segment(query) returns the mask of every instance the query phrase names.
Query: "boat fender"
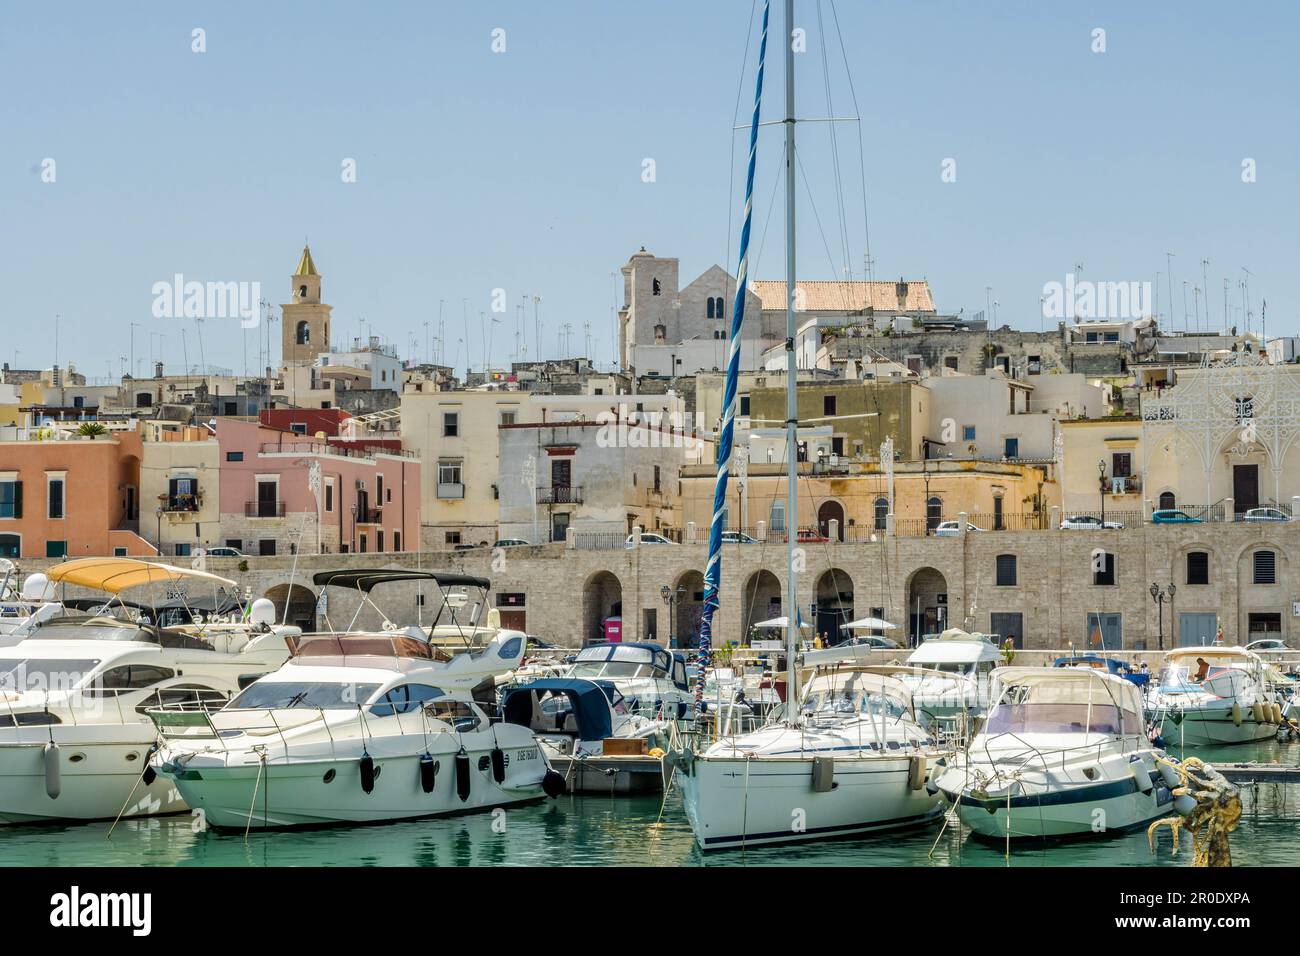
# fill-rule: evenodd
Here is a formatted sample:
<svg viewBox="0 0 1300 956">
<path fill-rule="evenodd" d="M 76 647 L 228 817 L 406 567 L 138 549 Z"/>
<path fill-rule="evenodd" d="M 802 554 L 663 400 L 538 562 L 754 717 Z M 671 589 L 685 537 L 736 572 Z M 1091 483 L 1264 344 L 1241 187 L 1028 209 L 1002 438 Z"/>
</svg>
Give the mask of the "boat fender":
<svg viewBox="0 0 1300 956">
<path fill-rule="evenodd" d="M 1282 722 L 1280 705 L 1274 702 L 1269 705 L 1270 709 L 1271 722 L 1280 725 Z"/>
<path fill-rule="evenodd" d="M 1136 781 L 1139 790 L 1144 793 L 1150 793 L 1154 786 L 1151 772 L 1140 756 L 1134 756 L 1130 761 L 1130 769 Z"/>
<path fill-rule="evenodd" d="M 145 767 L 141 779 L 145 786 L 151 786 L 157 777 L 156 771 L 152 764 L 152 758 L 158 751 L 159 747 L 155 744 L 150 747 L 145 756 Z"/>
<path fill-rule="evenodd" d="M 1157 806 L 1163 806 L 1173 800 L 1172 792 L 1169 788 L 1162 786 L 1156 789 L 1156 802 Z"/>
<path fill-rule="evenodd" d="M 373 758 L 366 752 L 360 759 L 359 764 L 361 786 L 364 792 L 368 794 L 373 792 L 375 780 L 375 766 Z"/>
<path fill-rule="evenodd" d="M 1197 802 L 1194 796 L 1185 793 L 1176 797 L 1174 801 L 1174 810 L 1182 816 L 1187 816 L 1193 812 L 1197 806 Z"/>
<path fill-rule="evenodd" d="M 457 792 L 459 799 L 463 802 L 469 798 L 471 790 L 471 782 L 470 775 L 471 771 L 470 758 L 463 747 L 455 756 L 455 771 Z"/>
<path fill-rule="evenodd" d="M 419 758 L 419 772 L 422 791 L 427 794 L 433 791 L 440 764 L 427 752 Z"/>
<path fill-rule="evenodd" d="M 45 789 L 48 796 L 52 799 L 57 799 L 61 792 L 61 774 L 59 758 L 60 754 L 59 747 L 51 740 L 43 749 L 44 764 Z"/>
<path fill-rule="evenodd" d="M 1241 705 L 1235 701 L 1231 708 L 1231 717 L 1235 726 L 1240 727 L 1243 719 Z"/>
<path fill-rule="evenodd" d="M 914 755 L 909 758 L 909 790 L 914 791 L 921 789 L 927 783 L 926 758 L 920 755 Z"/>
<path fill-rule="evenodd" d="M 1256 723 L 1263 723 L 1266 719 L 1266 713 L 1265 706 L 1261 701 L 1256 701 L 1252 706 L 1252 716 Z"/>
<path fill-rule="evenodd" d="M 490 754 L 492 777 L 495 783 L 499 784 L 503 783 L 505 776 L 505 758 L 504 751 L 498 747 L 494 747 Z"/>
<path fill-rule="evenodd" d="M 1166 786 L 1172 790 L 1172 789 L 1181 785 L 1181 779 L 1176 769 L 1168 763 L 1162 761 L 1159 765 L 1159 770 L 1162 778 Z"/>
<path fill-rule="evenodd" d="M 544 793 L 549 797 L 553 799 L 558 797 L 566 792 L 567 788 L 565 778 L 556 771 L 552 769 L 548 769 L 545 774 L 542 781 L 542 788 Z"/>
<path fill-rule="evenodd" d="M 813 760 L 812 775 L 812 788 L 814 792 L 822 793 L 832 791 L 836 786 L 833 779 L 834 773 L 834 758 L 827 756 L 815 756 Z"/>
</svg>

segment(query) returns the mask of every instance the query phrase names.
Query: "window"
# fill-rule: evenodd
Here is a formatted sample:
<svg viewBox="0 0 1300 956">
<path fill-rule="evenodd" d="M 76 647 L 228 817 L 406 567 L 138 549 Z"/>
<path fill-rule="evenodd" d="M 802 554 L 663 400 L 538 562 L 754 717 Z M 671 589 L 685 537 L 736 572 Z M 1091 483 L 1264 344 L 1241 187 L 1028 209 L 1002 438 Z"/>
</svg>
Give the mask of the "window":
<svg viewBox="0 0 1300 956">
<path fill-rule="evenodd" d="M 1259 639 L 1269 635 L 1280 637 L 1281 631 L 1281 614 L 1276 612 L 1248 613 L 1248 630 L 1251 640 Z"/>
<path fill-rule="evenodd" d="M 225 547 L 232 549 L 235 551 L 242 551 L 243 543 L 242 539 L 225 539 Z"/>
<path fill-rule="evenodd" d="M 443 437 L 458 437 L 459 433 L 459 414 L 455 412 L 443 412 L 443 427 L 442 431 Z"/>
<path fill-rule="evenodd" d="M 932 497 L 927 500 L 926 509 L 927 533 L 935 531 L 942 520 L 942 502 L 940 498 L 936 497 Z"/>
<path fill-rule="evenodd" d="M 458 531 L 447 531 L 444 536 L 444 543 L 450 545 L 457 545 L 461 543 L 461 533 Z"/>
<path fill-rule="evenodd" d="M 171 669 L 152 665 L 132 664 L 109 668 L 93 679 L 86 689 L 87 696 L 98 697 L 113 697 L 127 691 L 146 688 L 175 676 Z"/>
<path fill-rule="evenodd" d="M 407 684 L 394 687 L 369 709 L 372 715 L 379 717 L 390 716 L 412 712 L 425 703 L 444 696 L 444 692 L 439 688 L 416 684 Z"/>
<path fill-rule="evenodd" d="M 324 510 L 327 512 L 333 512 L 334 508 L 334 480 L 329 478 L 324 481 Z"/>
<path fill-rule="evenodd" d="M 0 534 L 0 557 L 11 558 L 17 558 L 21 556 L 21 536 L 14 534 Z"/>
<path fill-rule="evenodd" d="M 832 436 L 831 453 L 836 456 L 844 456 L 844 438 L 841 436 Z"/>
<path fill-rule="evenodd" d="M 1209 553 L 1201 551 L 1188 552 L 1186 559 L 1186 585 L 1209 585 Z"/>
<path fill-rule="evenodd" d="M 59 558 L 66 557 L 67 553 L 67 544 L 65 540 L 47 540 L 46 545 L 46 557 L 53 558 Z"/>
<path fill-rule="evenodd" d="M 517 418 L 517 412 L 513 410 L 503 410 L 500 414 L 500 425 L 515 425 Z"/>
<path fill-rule="evenodd" d="M 836 416 L 836 395 L 825 395 L 823 398 L 823 416 Z"/>
<path fill-rule="evenodd" d="M 149 710 L 163 708 L 194 710 L 218 710 L 227 702 L 227 696 L 221 691 L 198 684 L 178 684 L 155 692 L 147 696 L 135 708 L 137 713 L 143 715 Z"/>
<path fill-rule="evenodd" d="M 393 550 L 396 552 L 401 552 L 402 550 L 401 532 L 394 529 L 393 536 Z"/>
<path fill-rule="evenodd" d="M 358 553 L 367 553 L 368 549 L 368 538 L 366 533 L 362 532 L 359 536 Z"/>
<path fill-rule="evenodd" d="M 451 699 L 432 700 L 424 705 L 425 712 L 433 719 L 444 721 L 450 724 L 459 732 L 472 732 L 479 728 L 481 721 L 470 705 L 466 701 Z"/>
<path fill-rule="evenodd" d="M 384 478 L 382 474 L 376 474 L 376 500 L 382 505 L 385 499 L 384 494 Z"/>
<path fill-rule="evenodd" d="M 1014 459 L 1019 457 L 1019 445 L 1018 438 L 1006 438 L 1004 441 L 1004 456 L 1009 459 Z"/>
<path fill-rule="evenodd" d="M 166 504 L 166 510 L 170 512 L 193 512 L 199 510 L 198 497 L 197 479 L 190 477 L 169 478 L 168 497 Z"/>
<path fill-rule="evenodd" d="M 290 424 L 290 431 L 297 434 L 301 434 L 305 435 L 307 431 L 307 427 L 306 423 L 294 422 Z"/>
<path fill-rule="evenodd" d="M 1093 555 L 1093 586 L 1115 586 L 1115 557 L 1113 553 L 1099 552 Z"/>
<path fill-rule="evenodd" d="M 713 297 L 708 297 L 706 300 L 706 318 L 710 319 L 715 318 L 715 301 Z"/>
<path fill-rule="evenodd" d="M 438 481 L 439 485 L 461 485 L 462 463 L 460 460 L 448 461 L 439 461 L 438 466 Z"/>
<path fill-rule="evenodd" d="M 1029 355 L 1027 358 L 1027 373 L 1030 375 L 1037 375 L 1041 373 L 1041 357 L 1038 355 Z"/>
<path fill-rule="evenodd" d="M 874 500 L 874 528 L 878 531 L 885 531 L 887 528 L 887 519 L 889 507 L 888 499 L 880 497 Z"/>
<path fill-rule="evenodd" d="M 1239 424 L 1246 420 L 1253 419 L 1254 415 L 1254 404 L 1253 397 L 1239 397 L 1234 401 L 1236 422 Z"/>
<path fill-rule="evenodd" d="M 1277 583 L 1276 576 L 1276 555 L 1274 551 L 1268 550 L 1259 550 L 1253 553 L 1253 583 L 1257 585 L 1272 585 Z"/>
<path fill-rule="evenodd" d="M 963 426 L 962 435 L 962 441 L 971 442 L 976 440 L 976 426 Z"/>
<path fill-rule="evenodd" d="M 1167 510 L 1176 508 L 1176 495 L 1172 492 L 1166 491 L 1159 494 L 1159 509 L 1163 510 Z"/>
<path fill-rule="evenodd" d="M 661 474 L 659 465 L 655 465 L 653 468 L 653 490 L 660 493 L 661 489 L 660 478 Z"/>
<path fill-rule="evenodd" d="M 1112 476 L 1118 478 L 1127 478 L 1132 476 L 1132 454 L 1128 452 L 1117 452 L 1112 454 Z"/>
<path fill-rule="evenodd" d="M 1000 495 L 996 495 L 993 500 L 993 530 L 1005 530 L 1004 511 L 1004 498 Z"/>
<path fill-rule="evenodd" d="M 1004 554 L 996 556 L 996 585 L 1002 587 L 1011 587 L 1017 585 L 1017 560 L 1016 555 Z"/>
<path fill-rule="evenodd" d="M 785 502 L 778 500 L 774 500 L 771 509 L 771 530 L 775 532 L 780 532 L 785 530 Z"/>
<path fill-rule="evenodd" d="M 954 371 L 958 370 L 958 356 L 946 356 L 944 360 L 944 367 Z"/>
<path fill-rule="evenodd" d="M 296 331 L 296 344 L 301 345 L 306 345 L 310 344 L 310 327 L 308 321 L 301 321 L 297 324 Z M 300 291 L 300 295 L 305 295 L 305 285 Z"/>
<path fill-rule="evenodd" d="M 748 416 L 751 414 L 750 407 L 750 395 L 741 395 L 739 398 L 739 415 L 744 416 Z"/>
<path fill-rule="evenodd" d="M 187 542 L 179 542 L 175 544 L 175 556 L 190 556 L 192 552 L 191 544 Z"/>
<path fill-rule="evenodd" d="M 22 481 L 12 480 L 0 481 L 0 518 L 22 518 Z"/>
<path fill-rule="evenodd" d="M 60 519 L 65 517 L 64 508 L 64 478 L 49 478 L 48 483 L 48 517 L 52 519 Z"/>
<path fill-rule="evenodd" d="M 259 539 L 258 544 L 258 553 L 262 556 L 274 556 L 276 553 L 276 541 L 273 539 Z"/>
<path fill-rule="evenodd" d="M 384 531 L 381 529 L 377 529 L 376 534 L 376 551 L 383 554 L 384 548 Z"/>
<path fill-rule="evenodd" d="M 244 461 L 244 451 L 232 451 L 226 453 L 226 462 L 240 462 Z"/>
</svg>

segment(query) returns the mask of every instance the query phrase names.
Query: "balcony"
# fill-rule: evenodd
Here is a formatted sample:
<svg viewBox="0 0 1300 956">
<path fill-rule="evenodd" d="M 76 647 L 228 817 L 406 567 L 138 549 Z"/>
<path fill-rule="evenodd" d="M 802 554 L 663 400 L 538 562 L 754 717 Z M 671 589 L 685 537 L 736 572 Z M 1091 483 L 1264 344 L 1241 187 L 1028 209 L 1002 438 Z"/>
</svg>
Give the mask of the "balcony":
<svg viewBox="0 0 1300 956">
<path fill-rule="evenodd" d="M 439 482 L 437 486 L 437 499 L 463 499 L 465 495 L 465 487 L 463 483 L 449 483 Z"/>
<path fill-rule="evenodd" d="M 1141 490 L 1141 479 L 1137 475 L 1127 477 L 1108 477 L 1104 479 L 1104 489 L 1106 494 L 1114 496 L 1119 495 L 1139 494 Z"/>
<path fill-rule="evenodd" d="M 159 498 L 161 511 L 166 514 L 179 513 L 191 513 L 198 512 L 202 507 L 202 493 L 192 494 L 160 495 Z"/>
<path fill-rule="evenodd" d="M 578 504 L 583 504 L 583 489 L 579 486 L 562 486 L 541 487 L 537 489 L 537 503 L 549 505 Z"/>
<path fill-rule="evenodd" d="M 361 524 L 378 524 L 382 523 L 382 508 L 367 508 L 359 511 L 356 516 L 356 523 Z"/>
<path fill-rule="evenodd" d="M 244 517 L 257 518 L 283 518 L 287 512 L 285 502 L 281 501 L 256 500 L 245 502 Z"/>
</svg>

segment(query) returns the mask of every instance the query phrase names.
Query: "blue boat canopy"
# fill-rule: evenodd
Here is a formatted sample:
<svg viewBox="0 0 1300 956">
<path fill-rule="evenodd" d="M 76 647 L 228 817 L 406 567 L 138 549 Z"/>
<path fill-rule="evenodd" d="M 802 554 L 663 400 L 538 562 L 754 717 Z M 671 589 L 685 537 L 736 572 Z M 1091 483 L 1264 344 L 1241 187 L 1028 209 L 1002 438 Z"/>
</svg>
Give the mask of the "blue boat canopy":
<svg viewBox="0 0 1300 956">
<path fill-rule="evenodd" d="M 565 726 L 551 727 L 538 726 L 541 715 L 540 703 L 548 696 L 564 696 L 568 698 L 570 709 L 576 720 L 577 731 L 581 740 L 596 741 L 607 739 L 612 735 L 612 714 L 611 701 L 617 692 L 612 685 L 574 678 L 544 678 L 510 689 L 505 696 L 502 706 L 503 721 L 530 728 L 538 732 L 561 732 Z"/>
</svg>

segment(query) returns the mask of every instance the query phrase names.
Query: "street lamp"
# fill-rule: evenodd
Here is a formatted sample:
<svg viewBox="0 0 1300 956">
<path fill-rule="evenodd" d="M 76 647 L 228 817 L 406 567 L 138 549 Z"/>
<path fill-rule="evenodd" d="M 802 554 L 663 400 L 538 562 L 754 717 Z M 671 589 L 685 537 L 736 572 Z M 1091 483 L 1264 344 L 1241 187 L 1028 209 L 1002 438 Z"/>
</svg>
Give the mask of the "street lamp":
<svg viewBox="0 0 1300 956">
<path fill-rule="evenodd" d="M 358 506 L 355 502 L 350 505 L 350 510 L 352 517 L 352 533 L 350 539 L 350 546 L 353 553 L 356 551 L 356 531 L 358 510 Z"/>
<path fill-rule="evenodd" d="M 660 589 L 660 596 L 668 608 L 669 618 L 669 648 L 676 648 L 678 636 L 674 634 L 676 622 L 675 608 L 685 591 L 684 586 L 678 586 L 675 591 L 667 585 L 662 585 Z"/>
<path fill-rule="evenodd" d="M 1149 591 L 1158 608 L 1158 648 L 1163 651 L 1163 605 L 1167 598 L 1172 604 L 1176 589 L 1175 583 L 1170 582 L 1166 589 L 1162 590 L 1154 581 L 1150 586 Z M 1171 628 L 1173 622 L 1172 611 L 1171 607 Z"/>
</svg>

